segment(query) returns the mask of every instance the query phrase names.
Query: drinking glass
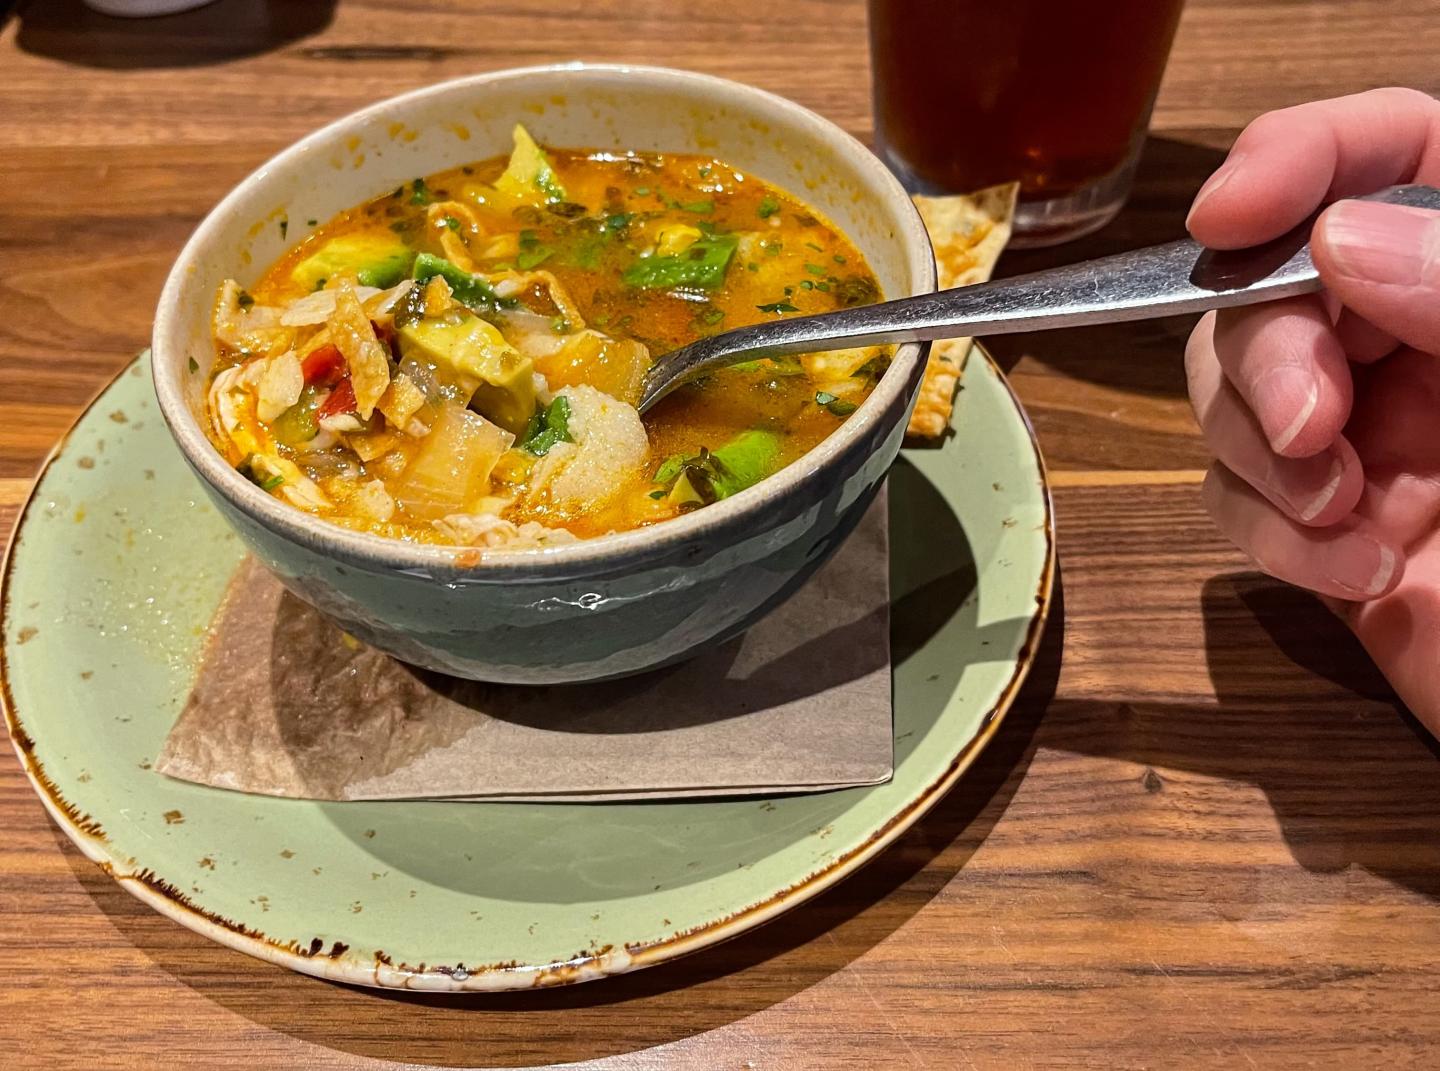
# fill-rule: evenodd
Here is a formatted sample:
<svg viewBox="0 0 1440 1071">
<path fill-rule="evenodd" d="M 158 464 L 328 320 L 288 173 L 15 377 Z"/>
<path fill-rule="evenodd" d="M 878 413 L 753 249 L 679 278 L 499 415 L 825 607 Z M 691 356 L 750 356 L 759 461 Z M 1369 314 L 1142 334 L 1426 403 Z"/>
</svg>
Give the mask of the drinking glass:
<svg viewBox="0 0 1440 1071">
<path fill-rule="evenodd" d="M 1183 4 L 1180 0 L 868 0 L 877 150 L 911 190 L 922 193 L 959 193 L 1016 180 L 1021 184 L 1012 245 L 1055 245 L 1097 229 L 1116 215 L 1127 196 Z"/>
</svg>

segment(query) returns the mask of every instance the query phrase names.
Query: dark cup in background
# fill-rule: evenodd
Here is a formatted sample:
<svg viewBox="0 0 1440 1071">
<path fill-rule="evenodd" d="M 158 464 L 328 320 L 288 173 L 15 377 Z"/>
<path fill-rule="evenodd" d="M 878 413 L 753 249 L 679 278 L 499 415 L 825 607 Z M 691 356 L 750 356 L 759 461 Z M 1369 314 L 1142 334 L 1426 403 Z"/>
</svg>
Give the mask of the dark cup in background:
<svg viewBox="0 0 1440 1071">
<path fill-rule="evenodd" d="M 1013 246 L 1055 245 L 1097 229 L 1113 218 L 1125 202 L 1184 0 L 868 0 L 877 149 L 911 190 L 922 193 L 962 193 L 1017 179 L 1021 184 Z"/>
</svg>

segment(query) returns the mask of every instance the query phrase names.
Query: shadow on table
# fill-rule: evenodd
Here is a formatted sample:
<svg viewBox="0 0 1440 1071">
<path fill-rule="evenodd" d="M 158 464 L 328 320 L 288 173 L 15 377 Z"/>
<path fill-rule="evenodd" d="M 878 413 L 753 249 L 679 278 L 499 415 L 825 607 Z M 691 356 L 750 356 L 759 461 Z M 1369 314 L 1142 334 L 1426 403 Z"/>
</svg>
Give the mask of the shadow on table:
<svg viewBox="0 0 1440 1071">
<path fill-rule="evenodd" d="M 1059 342 L 1046 331 L 988 337 L 985 343 L 1007 374 L 1027 354 L 1043 354 L 1044 363 L 1062 376 L 1160 397 L 1183 397 L 1187 391 L 1181 354 L 1195 315 L 1067 329 Z M 1194 194 L 1226 155 L 1220 150 L 1152 135 L 1147 140 L 1131 198 L 1117 218 L 1098 232 L 1055 248 L 1006 251 L 997 267 L 996 277 L 1009 277 L 1185 237 L 1184 220 Z"/>
<path fill-rule="evenodd" d="M 19 21 L 17 44 L 25 52 L 88 67 L 115 69 L 146 68 L 176 68 L 206 65 L 262 53 L 319 32 L 330 24 L 336 0 L 218 0 L 201 8 L 170 15 L 147 18 L 122 18 L 100 14 L 76 0 L 22 0 L 13 13 Z"/>
<path fill-rule="evenodd" d="M 1208 669 L 1219 701 L 1215 704 L 1056 702 L 1046 717 L 1043 746 L 1127 760 L 1148 766 L 1142 782 L 1152 792 L 1168 791 L 1163 769 L 1254 785 L 1264 792 L 1295 862 L 1312 873 L 1336 873 L 1355 866 L 1426 897 L 1440 900 L 1440 747 L 1403 707 L 1347 628 L 1313 597 L 1256 572 L 1216 576 L 1205 583 L 1201 598 Z M 1226 888 L 1221 897 L 1229 903 L 1267 900 L 1265 868 L 1258 867 Z M 1196 797 L 1176 794 L 1177 808 Z"/>
<path fill-rule="evenodd" d="M 1209 668 L 1223 712 L 1229 717 L 1266 718 L 1272 749 L 1233 756 L 1233 762 L 1263 771 L 1257 780 L 1274 805 L 1286 842 L 1298 862 L 1312 872 L 1336 872 L 1355 865 L 1432 899 L 1440 899 L 1440 746 L 1403 706 L 1348 628 L 1314 597 L 1264 575 L 1250 572 L 1212 578 L 1202 594 Z M 1340 706 L 1334 699 L 1336 687 L 1353 694 L 1353 702 Z M 1257 659 L 1256 650 L 1273 649 L 1273 658 Z"/>
<path fill-rule="evenodd" d="M 901 927 L 962 871 L 1006 809 L 1034 754 L 1034 732 L 1055 692 L 1064 634 L 1063 593 L 1058 579 L 1050 621 L 1031 673 L 999 733 L 949 795 L 866 868 L 770 925 L 676 962 L 583 986 L 523 993 L 453 997 L 368 990 L 319 982 L 223 949 L 157 915 L 116 886 L 57 832 L 55 836 L 81 885 L 126 939 L 165 971 L 224 1008 L 303 1041 L 367 1057 L 441 1066 L 474 1065 L 527 1066 L 592 1059 L 649 1048 L 713 1030 L 761 1011 L 816 984 L 863 955 Z"/>
</svg>

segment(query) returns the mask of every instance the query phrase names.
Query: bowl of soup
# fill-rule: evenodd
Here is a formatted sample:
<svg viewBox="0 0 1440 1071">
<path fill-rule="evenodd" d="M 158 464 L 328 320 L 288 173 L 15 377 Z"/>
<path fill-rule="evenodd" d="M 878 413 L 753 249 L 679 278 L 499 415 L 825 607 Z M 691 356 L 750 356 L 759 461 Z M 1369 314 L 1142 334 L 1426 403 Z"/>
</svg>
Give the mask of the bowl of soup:
<svg viewBox="0 0 1440 1071">
<path fill-rule="evenodd" d="M 438 85 L 374 105 L 308 136 L 245 179 L 199 226 L 166 281 L 153 339 L 155 390 L 176 442 L 220 512 L 287 589 L 340 622 L 350 634 L 419 667 L 499 683 L 548 684 L 613 678 L 673 663 L 739 634 L 799 587 L 857 524 L 898 451 L 925 359 L 919 344 L 753 361 L 706 376 L 640 415 L 635 408 L 645 372 L 659 355 L 711 332 L 933 290 L 932 247 L 908 195 L 870 152 L 832 124 L 791 102 L 720 78 L 656 68 L 579 65 L 498 72 Z"/>
</svg>

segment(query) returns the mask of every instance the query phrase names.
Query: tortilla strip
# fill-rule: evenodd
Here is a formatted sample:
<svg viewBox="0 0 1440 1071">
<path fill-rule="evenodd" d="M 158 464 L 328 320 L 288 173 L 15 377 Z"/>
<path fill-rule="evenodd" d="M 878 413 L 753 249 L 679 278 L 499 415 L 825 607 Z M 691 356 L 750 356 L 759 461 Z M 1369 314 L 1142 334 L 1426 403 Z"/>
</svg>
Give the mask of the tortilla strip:
<svg viewBox="0 0 1440 1071">
<path fill-rule="evenodd" d="M 1019 183 L 1011 183 L 964 195 L 937 197 L 917 196 L 913 197 L 927 228 L 935 250 L 939 289 L 948 289 L 987 281 L 1010 236 Z M 950 422 L 959 380 L 973 340 L 967 337 L 933 343 L 917 403 L 908 427 L 909 436 L 932 438 L 944 434 Z"/>
</svg>

